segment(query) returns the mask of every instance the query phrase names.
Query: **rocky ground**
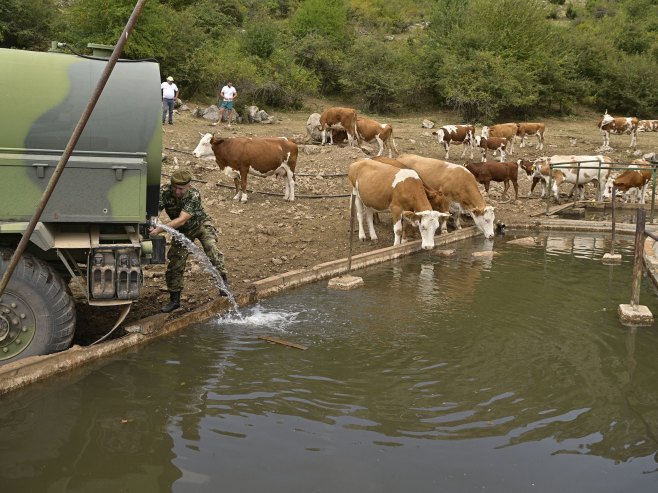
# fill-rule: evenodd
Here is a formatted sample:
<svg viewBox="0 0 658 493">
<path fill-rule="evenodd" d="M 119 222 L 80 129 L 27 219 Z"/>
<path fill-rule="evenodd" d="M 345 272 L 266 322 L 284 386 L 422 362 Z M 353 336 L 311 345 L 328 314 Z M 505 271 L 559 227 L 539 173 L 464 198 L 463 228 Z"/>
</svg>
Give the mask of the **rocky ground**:
<svg viewBox="0 0 658 493">
<path fill-rule="evenodd" d="M 293 203 L 282 201 L 283 182 L 274 178 L 249 177 L 248 189 L 253 190 L 246 203 L 233 201 L 233 182 L 219 170 L 214 161 L 198 161 L 191 154 L 203 133 L 214 131 L 207 120 L 193 116 L 193 111 L 184 111 L 175 116 L 174 125 L 163 127 L 163 151 L 166 157 L 162 172 L 162 182 L 166 183 L 174 169 L 187 168 L 194 174 L 194 186 L 201 191 L 205 207 L 220 231 L 220 244 L 225 256 L 231 290 L 236 294 L 244 292 L 253 281 L 292 270 L 347 256 L 349 232 L 349 184 L 345 174 L 351 162 L 377 152 L 377 147 L 352 148 L 345 146 L 323 146 L 306 142 L 306 121 L 311 113 L 320 112 L 325 106 L 318 102 L 299 112 L 274 114 L 275 124 L 236 124 L 219 132 L 226 136 L 284 136 L 299 143 L 301 147 L 297 164 L 296 199 Z M 603 140 L 596 125 L 597 114 L 590 113 L 563 119 L 540 119 L 546 123 L 546 145 L 542 153 L 533 146 L 518 149 L 518 142 L 510 160 L 558 154 L 595 154 Z M 390 117 L 367 116 L 393 125 L 396 144 L 400 151 L 443 159 L 444 153 L 429 129 L 420 127 L 423 120 L 429 119 L 441 125 L 461 122 L 457 114 L 429 113 Z M 532 198 L 527 198 L 531 180 L 519 173 L 519 199 L 509 201 L 501 199 L 502 185 L 493 184 L 486 201 L 494 206 L 497 220 L 508 222 L 513 218 L 527 218 L 545 209 L 537 188 Z M 168 301 L 164 278 L 164 266 L 148 266 L 143 296 L 135 303 L 128 317 L 129 322 L 155 313 Z M 183 292 L 183 307 L 170 316 L 175 317 L 215 298 L 218 294 L 212 278 L 192 259 L 186 272 L 186 288 Z M 611 136 L 611 145 L 616 148 L 609 154 L 617 161 L 626 163 L 644 153 L 655 152 L 658 147 L 658 134 L 639 134 L 637 154 L 633 155 L 628 148 L 630 136 Z M 352 252 L 357 253 L 393 245 L 391 217 L 383 214 L 381 224 L 377 226 L 378 242 L 355 242 Z M 114 322 L 113 316 L 105 311 L 100 315 L 89 308 L 81 308 L 79 326 L 92 326 L 97 333 L 104 333 Z M 451 148 L 451 162 L 466 163 L 461 157 L 462 147 Z M 196 104 L 187 102 L 187 106 L 194 111 Z M 589 197 L 594 197 L 593 188 L 588 188 Z M 167 220 L 163 212 L 161 219 Z"/>
</svg>

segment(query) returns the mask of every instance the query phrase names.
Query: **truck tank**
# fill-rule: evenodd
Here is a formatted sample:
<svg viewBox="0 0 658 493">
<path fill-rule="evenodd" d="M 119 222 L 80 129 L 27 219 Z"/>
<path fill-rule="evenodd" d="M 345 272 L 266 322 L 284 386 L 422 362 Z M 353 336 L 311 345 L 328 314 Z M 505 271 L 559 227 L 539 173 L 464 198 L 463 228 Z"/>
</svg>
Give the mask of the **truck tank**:
<svg viewBox="0 0 658 493">
<path fill-rule="evenodd" d="M 162 154 L 160 72 L 157 62 L 120 60 L 116 65 L 52 195 L 31 238 L 30 244 L 0 300 L 0 363 L 35 354 L 43 354 L 64 349 L 71 343 L 75 328 L 75 309 L 67 285 L 73 278 L 83 286 L 88 303 L 96 305 L 128 305 L 138 298 L 143 280 L 142 266 L 149 263 L 163 262 L 163 238 L 145 239 L 149 217 L 157 216 Z M 3 102 L 3 117 L 0 122 L 0 273 L 4 271 L 89 100 L 107 63 L 107 59 L 58 53 L 0 49 L 0 96 Z"/>
</svg>

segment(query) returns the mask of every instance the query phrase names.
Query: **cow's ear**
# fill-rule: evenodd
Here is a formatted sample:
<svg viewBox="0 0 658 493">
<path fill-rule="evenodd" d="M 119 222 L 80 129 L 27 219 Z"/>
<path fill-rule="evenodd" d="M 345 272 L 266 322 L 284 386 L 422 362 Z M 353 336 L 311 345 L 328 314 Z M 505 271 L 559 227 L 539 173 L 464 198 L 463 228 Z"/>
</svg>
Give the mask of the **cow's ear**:
<svg viewBox="0 0 658 493">
<path fill-rule="evenodd" d="M 412 211 L 404 211 L 401 216 L 402 220 L 407 222 L 413 226 L 417 224 L 418 220 L 417 215 Z"/>
</svg>

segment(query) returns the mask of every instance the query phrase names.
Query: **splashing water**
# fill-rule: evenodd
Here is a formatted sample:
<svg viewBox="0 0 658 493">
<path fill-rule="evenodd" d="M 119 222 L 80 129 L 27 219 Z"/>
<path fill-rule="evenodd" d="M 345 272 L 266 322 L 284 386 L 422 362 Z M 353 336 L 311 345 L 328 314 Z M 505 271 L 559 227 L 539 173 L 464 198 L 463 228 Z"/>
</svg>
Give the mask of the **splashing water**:
<svg viewBox="0 0 658 493">
<path fill-rule="evenodd" d="M 161 228 L 169 233 L 178 241 L 184 245 L 187 250 L 195 256 L 205 270 L 211 274 L 215 280 L 217 286 L 220 290 L 227 294 L 227 298 L 231 305 L 231 309 L 241 318 L 238 305 L 233 295 L 217 270 L 203 250 L 201 249 L 183 234 L 173 228 L 161 223 L 157 223 L 156 226 Z"/>
</svg>

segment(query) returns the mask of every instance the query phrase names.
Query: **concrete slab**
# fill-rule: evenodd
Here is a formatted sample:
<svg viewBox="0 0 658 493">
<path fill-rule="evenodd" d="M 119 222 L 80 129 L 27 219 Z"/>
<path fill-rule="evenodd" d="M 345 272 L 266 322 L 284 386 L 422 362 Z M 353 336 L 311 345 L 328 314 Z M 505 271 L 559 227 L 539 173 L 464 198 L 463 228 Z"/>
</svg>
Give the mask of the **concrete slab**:
<svg viewBox="0 0 658 493">
<path fill-rule="evenodd" d="M 622 262 L 622 258 L 621 254 L 616 254 L 606 253 L 602 258 L 602 263 L 606 265 L 610 265 L 621 264 Z"/>
<path fill-rule="evenodd" d="M 443 257 L 449 257 L 454 255 L 456 251 L 457 250 L 451 249 L 438 249 L 440 250 L 435 250 L 434 253 L 436 256 Z"/>
<path fill-rule="evenodd" d="M 625 325 L 646 326 L 653 325 L 654 319 L 652 314 L 648 307 L 642 305 L 620 304 L 618 308 L 618 312 L 621 322 Z"/>
<path fill-rule="evenodd" d="M 345 275 L 336 277 L 329 280 L 328 284 L 328 288 L 332 289 L 345 290 L 350 290 L 364 285 L 364 281 L 361 277 L 349 275 Z"/>
</svg>

